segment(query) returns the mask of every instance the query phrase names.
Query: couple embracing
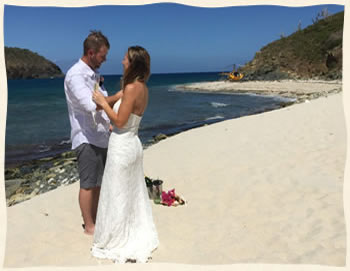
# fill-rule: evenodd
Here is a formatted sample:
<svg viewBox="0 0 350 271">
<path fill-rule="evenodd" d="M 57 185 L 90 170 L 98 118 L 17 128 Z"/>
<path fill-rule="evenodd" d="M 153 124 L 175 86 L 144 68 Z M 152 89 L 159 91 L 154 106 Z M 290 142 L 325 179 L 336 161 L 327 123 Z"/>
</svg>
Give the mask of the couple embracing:
<svg viewBox="0 0 350 271">
<path fill-rule="evenodd" d="M 138 136 L 138 128 L 148 103 L 148 90 L 146 83 L 150 74 L 150 57 L 147 51 L 139 46 L 129 47 L 122 62 L 123 68 L 123 75 L 121 83 L 121 90 L 109 97 L 103 85 L 103 80 L 97 70 L 106 59 L 110 45 L 108 39 L 99 31 L 92 31 L 84 42 L 84 53 L 81 59 L 69 69 L 66 75 L 64 85 L 71 127 L 71 135 L 72 147 L 77 153 L 79 175 L 80 179 L 79 203 L 84 222 L 85 233 L 93 236 L 92 255 L 99 258 L 110 259 L 118 263 L 125 263 L 126 261 L 147 262 L 152 252 L 159 244 L 157 232 L 154 224 L 151 207 L 144 178 L 143 165 L 143 148 Z"/>
</svg>

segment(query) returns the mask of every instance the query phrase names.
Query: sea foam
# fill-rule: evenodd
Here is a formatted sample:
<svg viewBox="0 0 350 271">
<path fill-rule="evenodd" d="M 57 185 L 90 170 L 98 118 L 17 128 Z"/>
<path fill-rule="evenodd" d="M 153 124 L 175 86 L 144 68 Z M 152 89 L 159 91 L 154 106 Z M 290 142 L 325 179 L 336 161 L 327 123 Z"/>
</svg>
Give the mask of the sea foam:
<svg viewBox="0 0 350 271">
<path fill-rule="evenodd" d="M 218 115 L 216 116 L 210 117 L 205 119 L 206 121 L 209 120 L 222 119 L 225 117 L 223 116 Z"/>
<path fill-rule="evenodd" d="M 229 105 L 229 104 L 222 103 L 216 102 L 211 102 L 211 105 L 216 108 L 221 107 L 225 107 Z"/>
</svg>

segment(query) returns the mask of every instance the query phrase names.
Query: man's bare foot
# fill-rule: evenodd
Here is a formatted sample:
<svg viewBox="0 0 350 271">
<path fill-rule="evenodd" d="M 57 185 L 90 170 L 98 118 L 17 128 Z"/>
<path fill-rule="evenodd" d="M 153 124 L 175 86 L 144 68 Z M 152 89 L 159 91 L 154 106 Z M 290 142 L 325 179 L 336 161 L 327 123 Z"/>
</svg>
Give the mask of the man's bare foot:
<svg viewBox="0 0 350 271">
<path fill-rule="evenodd" d="M 94 225 L 89 227 L 86 227 L 84 224 L 82 225 L 84 229 L 84 233 L 88 235 L 93 235 L 94 233 L 94 227 L 95 229 Z"/>
<path fill-rule="evenodd" d="M 86 230 L 83 232 L 88 235 L 94 235 L 94 231 L 91 232 Z"/>
</svg>

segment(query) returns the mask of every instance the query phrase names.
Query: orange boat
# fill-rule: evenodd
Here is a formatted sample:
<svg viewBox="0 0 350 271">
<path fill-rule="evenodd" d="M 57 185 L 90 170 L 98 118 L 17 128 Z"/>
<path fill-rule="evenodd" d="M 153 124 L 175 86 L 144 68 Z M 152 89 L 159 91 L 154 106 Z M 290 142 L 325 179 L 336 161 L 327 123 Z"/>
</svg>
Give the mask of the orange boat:
<svg viewBox="0 0 350 271">
<path fill-rule="evenodd" d="M 236 72 L 231 72 L 230 74 L 229 72 L 228 79 L 230 80 L 237 81 L 241 80 L 244 76 L 242 73 Z"/>
</svg>

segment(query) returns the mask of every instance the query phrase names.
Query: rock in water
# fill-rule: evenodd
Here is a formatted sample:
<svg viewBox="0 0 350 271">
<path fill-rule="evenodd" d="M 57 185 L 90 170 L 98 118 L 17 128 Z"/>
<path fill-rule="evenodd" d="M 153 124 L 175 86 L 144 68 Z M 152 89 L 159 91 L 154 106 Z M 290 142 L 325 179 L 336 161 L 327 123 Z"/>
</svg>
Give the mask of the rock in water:
<svg viewBox="0 0 350 271">
<path fill-rule="evenodd" d="M 167 138 L 168 137 L 164 134 L 161 133 L 157 134 L 157 135 L 153 137 L 154 141 L 154 142 L 158 142 L 162 140 Z"/>
</svg>

